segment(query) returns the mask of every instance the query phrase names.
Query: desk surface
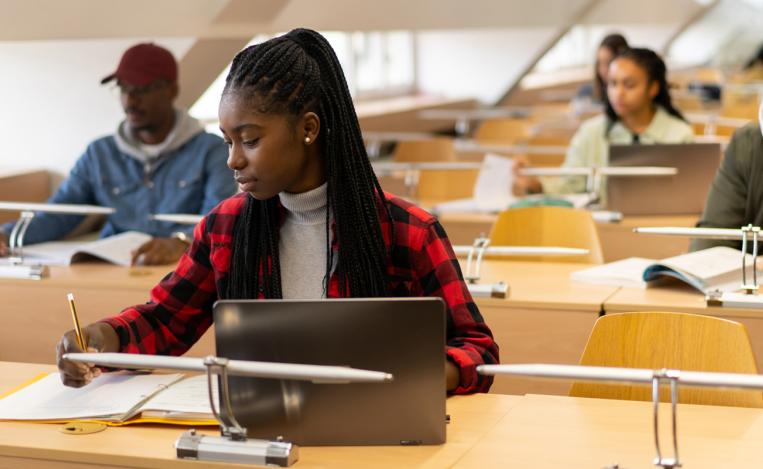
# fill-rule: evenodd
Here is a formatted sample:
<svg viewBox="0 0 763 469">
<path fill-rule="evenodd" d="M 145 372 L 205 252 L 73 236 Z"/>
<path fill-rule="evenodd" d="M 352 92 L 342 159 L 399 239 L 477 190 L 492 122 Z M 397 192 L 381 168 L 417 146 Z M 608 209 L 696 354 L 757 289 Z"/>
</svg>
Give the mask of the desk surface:
<svg viewBox="0 0 763 469">
<path fill-rule="evenodd" d="M 495 466 L 497 461 L 510 462 L 510 467 L 555 468 L 600 468 L 617 463 L 623 468 L 653 468 L 652 459 L 656 455 L 653 438 L 651 402 L 643 402 L 574 398 L 555 396 L 527 395 L 502 418 L 458 463 L 457 467 L 480 468 Z M 760 465 L 761 452 L 760 442 L 763 437 L 763 410 L 757 409 L 686 405 L 678 405 L 679 454 L 684 467 L 695 469 L 708 468 L 756 467 Z M 668 404 L 661 404 L 660 414 L 663 456 L 672 456 L 672 446 Z"/>
<path fill-rule="evenodd" d="M 127 466 L 167 468 L 184 467 L 230 467 L 230 464 L 216 464 L 177 460 L 173 444 L 177 437 L 184 429 L 179 426 L 132 426 L 108 429 L 98 434 L 73 436 L 60 433 L 57 425 L 5 422 L 0 422 L 0 466 L 5 468 L 3 458 L 16 457 L 22 460 L 13 460 L 20 466 L 30 458 L 82 464 L 86 462 Z M 453 466 L 473 446 L 515 405 L 523 399 L 519 396 L 485 395 L 449 398 L 446 408 L 452 419 L 448 427 L 448 443 L 440 446 L 398 447 L 300 447 L 300 460 L 295 467 L 301 468 L 320 467 L 391 467 L 410 466 L 439 468 Z M 53 366 L 0 362 L 0 393 L 5 392 L 39 373 L 54 370 Z"/>
<path fill-rule="evenodd" d="M 486 259 L 482 266 L 482 283 L 502 281 L 510 283 L 510 297 L 506 300 L 478 299 L 478 303 L 496 306 L 503 304 L 513 307 L 530 307 L 579 310 L 598 310 L 603 301 L 613 294 L 617 288 L 609 286 L 578 284 L 572 284 L 569 279 L 570 272 L 587 268 L 589 264 L 506 261 L 496 259 Z M 33 290 L 56 288 L 70 288 L 74 291 L 79 288 L 87 288 L 129 291 L 135 291 L 142 296 L 141 301 L 148 299 L 150 290 L 175 266 L 142 267 L 131 269 L 104 263 L 83 263 L 65 267 L 50 267 L 50 277 L 38 281 L 15 279 L 1 279 L 0 285 Z M 460 258 L 462 266 L 465 270 L 465 258 Z M 65 296 L 60 300 L 65 307 Z M 116 310 L 102 314 L 115 314 Z M 132 306 L 124 303 L 123 307 Z"/>
<path fill-rule="evenodd" d="M 4 285 L 11 285 L 25 287 L 39 287 L 43 288 L 54 287 L 80 287 L 117 288 L 121 290 L 143 290 L 147 299 L 150 289 L 168 273 L 174 269 L 174 265 L 129 268 L 118 266 L 103 262 L 89 262 L 85 263 L 76 263 L 69 266 L 49 266 L 50 276 L 38 281 L 23 279 L 2 279 L 0 283 Z"/>
<path fill-rule="evenodd" d="M 508 299 L 476 298 L 477 303 L 501 348 L 502 360 L 509 362 L 530 362 L 577 363 L 593 324 L 605 301 L 618 288 L 609 286 L 573 285 L 569 279 L 570 272 L 587 267 L 587 264 L 523 262 L 495 260 L 490 259 L 483 264 L 483 282 L 509 282 L 511 292 Z M 7 298 L 0 311 L 8 311 L 4 323 L 5 333 L 0 333 L 0 360 L 37 363 L 53 363 L 54 348 L 63 333 L 72 327 L 66 295 L 70 291 L 76 295 L 80 322 L 87 324 L 117 313 L 128 306 L 145 302 L 152 287 L 170 270 L 170 266 L 143 269 L 149 274 L 141 276 L 130 275 L 128 269 L 107 264 L 77 264 L 72 266 L 51 269 L 51 277 L 38 281 L 0 279 L 0 296 Z M 567 393 L 566 383 L 497 379 L 493 392 L 524 393 Z M 189 356 L 205 356 L 214 350 L 213 333 L 210 329 L 189 352 Z"/>
<path fill-rule="evenodd" d="M 598 312 L 606 300 L 617 291 L 618 287 L 577 283 L 570 282 L 570 273 L 590 267 L 590 264 L 517 261 L 509 261 L 489 259 L 483 263 L 481 271 L 482 275 L 481 283 L 504 281 L 510 285 L 510 295 L 506 300 L 484 299 L 477 300 L 480 306 L 541 309 Z M 465 259 L 461 259 L 462 266 L 465 266 Z"/>
<path fill-rule="evenodd" d="M 644 289 L 636 288 L 620 288 L 605 302 L 605 309 L 607 313 L 634 311 L 674 311 L 733 318 L 763 318 L 760 310 L 750 309 L 719 307 L 707 307 L 705 300 L 705 296 L 695 289 L 677 281 L 672 282 L 668 285 L 658 286 Z"/>
<path fill-rule="evenodd" d="M 616 463 L 629 468 L 650 468 L 655 451 L 653 445 L 651 403 L 533 395 L 523 396 L 476 395 L 450 398 L 447 405 L 452 421 L 448 428 L 448 443 L 440 446 L 405 447 L 302 447 L 297 468 L 322 467 L 482 467 L 583 468 L 600 467 Z M 135 467 L 234 467 L 228 464 L 203 464 L 175 459 L 173 444 L 181 427 L 140 426 L 112 428 L 98 434 L 73 436 L 60 433 L 57 425 L 2 422 L 0 426 L 0 464 L 30 465 L 33 458 L 35 467 L 76 467 L 87 462 Z M 763 409 L 679 405 L 679 451 L 685 466 L 693 468 L 754 467 L 761 458 L 760 442 L 763 438 Z M 51 366 L 0 362 L 0 393 L 38 373 L 52 370 Z M 660 409 L 664 427 L 663 452 L 670 454 L 668 424 L 669 408 L 664 403 Z"/>
</svg>

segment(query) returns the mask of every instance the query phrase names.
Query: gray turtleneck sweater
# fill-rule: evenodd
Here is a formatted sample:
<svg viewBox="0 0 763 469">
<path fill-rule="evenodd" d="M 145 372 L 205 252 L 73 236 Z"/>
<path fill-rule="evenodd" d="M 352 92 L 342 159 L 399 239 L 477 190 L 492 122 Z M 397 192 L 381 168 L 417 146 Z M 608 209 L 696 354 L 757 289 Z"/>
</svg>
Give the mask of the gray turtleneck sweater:
<svg viewBox="0 0 763 469">
<path fill-rule="evenodd" d="M 327 251 L 326 221 L 327 199 L 327 185 L 325 182 L 322 186 L 307 192 L 299 194 L 280 192 L 279 198 L 282 205 L 286 210 L 286 216 L 280 231 L 279 251 L 282 293 L 284 299 L 318 299 L 324 297 L 323 280 L 326 273 Z"/>
</svg>

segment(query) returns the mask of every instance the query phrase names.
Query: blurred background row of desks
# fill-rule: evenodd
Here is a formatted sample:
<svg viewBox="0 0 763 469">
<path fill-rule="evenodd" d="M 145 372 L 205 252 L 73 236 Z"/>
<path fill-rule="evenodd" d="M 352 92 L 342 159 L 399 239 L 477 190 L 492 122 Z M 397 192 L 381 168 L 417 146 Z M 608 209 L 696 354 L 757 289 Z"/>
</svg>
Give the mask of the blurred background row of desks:
<svg viewBox="0 0 763 469">
<path fill-rule="evenodd" d="M 640 257 L 658 259 L 675 256 L 687 252 L 689 243 L 688 238 L 671 238 L 652 235 L 638 235 L 633 232 L 633 228 L 646 226 L 653 227 L 667 226 L 678 227 L 694 227 L 699 219 L 699 214 L 687 215 L 655 216 L 632 216 L 623 218 L 621 222 L 596 222 L 597 230 L 602 250 L 604 262 L 610 262 L 630 257 Z M 470 245 L 480 234 L 489 234 L 497 215 L 470 213 L 446 213 L 438 216 L 453 245 Z"/>
</svg>

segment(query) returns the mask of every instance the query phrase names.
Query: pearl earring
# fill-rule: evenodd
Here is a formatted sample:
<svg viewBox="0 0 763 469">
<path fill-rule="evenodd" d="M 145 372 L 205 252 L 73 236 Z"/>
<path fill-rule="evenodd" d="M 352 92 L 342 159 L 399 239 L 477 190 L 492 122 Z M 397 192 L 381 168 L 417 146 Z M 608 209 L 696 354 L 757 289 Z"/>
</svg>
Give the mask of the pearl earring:
<svg viewBox="0 0 763 469">
<path fill-rule="evenodd" d="M 309 144 L 311 140 L 310 139 L 309 137 L 305 137 L 304 141 L 305 141 L 306 144 Z"/>
</svg>

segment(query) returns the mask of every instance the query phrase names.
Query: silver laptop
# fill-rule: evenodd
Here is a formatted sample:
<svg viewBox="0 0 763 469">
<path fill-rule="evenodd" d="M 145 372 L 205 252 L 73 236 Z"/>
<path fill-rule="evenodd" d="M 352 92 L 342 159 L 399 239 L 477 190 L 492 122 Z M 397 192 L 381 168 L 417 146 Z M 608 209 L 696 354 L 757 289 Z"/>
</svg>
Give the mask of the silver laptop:
<svg viewBox="0 0 763 469">
<path fill-rule="evenodd" d="M 302 445 L 401 445 L 440 444 L 445 442 L 446 411 L 445 350 L 445 313 L 443 300 L 436 298 L 377 298 L 371 299 L 285 300 L 219 300 L 214 307 L 216 355 L 232 359 L 344 366 L 393 373 L 394 382 L 375 384 L 317 384 L 299 381 L 231 377 L 230 387 L 233 413 L 250 437 L 272 439 L 281 436 L 287 441 Z"/>
<path fill-rule="evenodd" d="M 610 145 L 609 150 L 610 166 L 660 166 L 677 168 L 678 172 L 675 176 L 641 177 L 610 177 L 607 181 L 607 209 L 620 212 L 626 215 L 677 215 L 702 213 L 707 196 L 715 175 L 720 165 L 722 155 L 720 145 L 716 143 L 690 143 L 688 144 L 658 144 Z"/>
</svg>

